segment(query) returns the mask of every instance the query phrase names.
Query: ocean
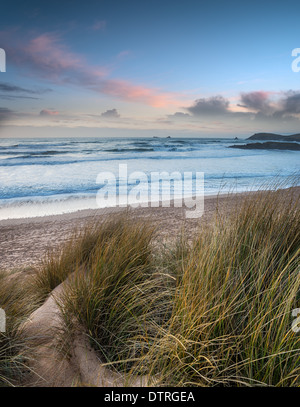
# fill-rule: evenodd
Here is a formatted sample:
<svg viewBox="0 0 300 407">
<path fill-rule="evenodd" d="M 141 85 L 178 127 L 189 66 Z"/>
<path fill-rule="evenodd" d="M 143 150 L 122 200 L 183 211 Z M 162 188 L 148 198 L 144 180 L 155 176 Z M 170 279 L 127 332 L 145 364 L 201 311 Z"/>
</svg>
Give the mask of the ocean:
<svg viewBox="0 0 300 407">
<path fill-rule="evenodd" d="M 83 209 L 97 209 L 96 195 L 103 185 L 96 181 L 99 173 L 108 172 L 114 174 L 118 186 L 127 181 L 119 173 L 119 166 L 126 164 L 128 174 L 138 171 L 147 175 L 143 186 L 145 194 L 149 191 L 150 173 L 157 172 L 204 173 L 204 195 L 212 195 L 234 191 L 238 192 L 255 190 L 275 178 L 289 186 L 289 179 L 292 175 L 299 174 L 299 163 L 300 153 L 296 151 L 254 150 L 230 149 L 230 145 L 240 143 L 244 144 L 246 140 L 237 140 L 221 138 L 104 138 L 0 139 L 0 219 L 19 218 L 52 215 L 77 211 Z M 194 191 L 189 190 L 189 195 Z"/>
</svg>

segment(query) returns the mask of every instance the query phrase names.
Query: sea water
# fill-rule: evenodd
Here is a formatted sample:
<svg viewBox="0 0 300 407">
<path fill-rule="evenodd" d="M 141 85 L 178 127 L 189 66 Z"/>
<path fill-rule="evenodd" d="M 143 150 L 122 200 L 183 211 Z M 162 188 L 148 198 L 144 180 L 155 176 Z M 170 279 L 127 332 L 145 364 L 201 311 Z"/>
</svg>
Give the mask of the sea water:
<svg viewBox="0 0 300 407">
<path fill-rule="evenodd" d="M 230 191 L 238 192 L 255 190 L 277 177 L 277 181 L 285 181 L 288 188 L 291 176 L 299 173 L 299 163 L 300 153 L 296 151 L 230 149 L 230 145 L 239 143 L 244 144 L 246 140 L 238 140 L 219 138 L 154 138 L 112 138 L 0 139 L 0 219 L 17 218 L 51 215 L 72 212 L 83 209 L 97 209 L 96 195 L 101 187 L 96 181 L 99 173 L 108 172 L 114 173 L 119 184 L 126 182 L 119 174 L 119 164 L 126 164 L 128 174 L 138 171 L 147 174 L 150 183 L 150 173 L 157 172 L 204 173 L 204 195 L 213 195 Z M 145 191 L 149 189 L 149 185 L 144 185 Z"/>
</svg>

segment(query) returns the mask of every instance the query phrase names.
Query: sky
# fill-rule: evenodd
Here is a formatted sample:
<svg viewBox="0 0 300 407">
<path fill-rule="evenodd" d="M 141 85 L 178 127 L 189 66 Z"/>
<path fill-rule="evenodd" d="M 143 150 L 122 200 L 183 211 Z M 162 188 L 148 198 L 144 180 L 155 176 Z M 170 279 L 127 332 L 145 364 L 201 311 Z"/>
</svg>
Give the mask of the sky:
<svg viewBox="0 0 300 407">
<path fill-rule="evenodd" d="M 29 0 L 25 2 L 12 0 L 1 5 L 0 22 L 0 47 L 6 52 L 6 72 L 0 72 L 0 137 L 155 136 L 229 137 L 234 136 L 245 137 L 258 132 L 271 132 L 287 134 L 300 132 L 300 72 L 292 71 L 292 64 L 296 57 L 291 55 L 293 50 L 300 47 L 299 1 L 242 1 L 160 0 L 119 0 L 57 1 L 45 2 Z"/>
</svg>

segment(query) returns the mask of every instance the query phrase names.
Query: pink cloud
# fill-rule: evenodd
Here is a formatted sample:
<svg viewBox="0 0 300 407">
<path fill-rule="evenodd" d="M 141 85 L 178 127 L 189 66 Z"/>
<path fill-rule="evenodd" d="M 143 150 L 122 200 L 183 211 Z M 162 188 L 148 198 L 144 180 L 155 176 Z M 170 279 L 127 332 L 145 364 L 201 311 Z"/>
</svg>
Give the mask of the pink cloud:
<svg viewBox="0 0 300 407">
<path fill-rule="evenodd" d="M 130 101 L 138 101 L 151 106 L 156 107 L 163 107 L 168 105 L 177 104 L 172 98 L 173 94 L 155 92 L 155 90 L 145 87 L 137 85 L 134 85 L 128 82 L 121 80 L 106 80 L 102 85 L 102 89 L 103 93 L 114 96 L 119 97 L 122 99 Z"/>
<path fill-rule="evenodd" d="M 26 68 L 30 75 L 39 77 L 58 84 L 68 84 L 75 85 L 101 93 L 132 102 L 141 103 L 156 107 L 162 107 L 179 104 L 174 98 L 174 94 L 164 92 L 142 85 L 137 85 L 121 79 L 109 79 L 109 72 L 106 67 L 98 67 L 90 66 L 82 56 L 69 51 L 67 47 L 63 44 L 59 35 L 54 33 L 45 33 L 32 39 L 24 46 L 17 40 L 11 48 L 11 60 L 23 70 Z"/>
<path fill-rule="evenodd" d="M 260 111 L 266 113 L 270 112 L 272 107 L 272 103 L 270 99 L 271 92 L 260 90 L 262 91 L 254 91 L 246 93 L 241 93 L 240 98 L 242 103 L 237 106 L 248 108 L 249 110 Z"/>
<path fill-rule="evenodd" d="M 76 76 L 83 76 L 89 74 L 90 72 L 94 75 L 103 76 L 108 73 L 104 69 L 95 71 L 88 69 L 85 59 L 81 56 L 71 52 L 62 44 L 58 35 L 52 34 L 43 34 L 29 41 L 28 45 L 24 47 L 19 56 L 22 62 L 28 63 L 29 67 L 38 72 L 42 76 L 51 80 L 55 79 L 68 82 L 68 76 L 75 78 Z"/>
<path fill-rule="evenodd" d="M 40 116 L 45 116 L 43 117 L 50 116 L 55 116 L 59 114 L 59 112 L 57 111 L 52 110 L 48 109 L 44 109 L 40 111 Z"/>
</svg>

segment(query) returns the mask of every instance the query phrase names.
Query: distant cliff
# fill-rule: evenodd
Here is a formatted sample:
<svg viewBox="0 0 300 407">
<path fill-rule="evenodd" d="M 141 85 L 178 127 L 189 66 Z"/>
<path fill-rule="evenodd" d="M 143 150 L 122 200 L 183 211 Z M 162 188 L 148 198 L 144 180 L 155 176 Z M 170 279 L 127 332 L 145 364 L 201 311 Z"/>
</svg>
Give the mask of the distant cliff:
<svg viewBox="0 0 300 407">
<path fill-rule="evenodd" d="M 274 142 L 255 143 L 251 143 L 243 145 L 234 145 L 228 147 L 230 148 L 247 149 L 260 149 L 289 150 L 300 151 L 300 144 L 295 143 L 283 142 L 276 142 L 272 141 Z"/>
<path fill-rule="evenodd" d="M 266 140 L 283 141 L 293 141 L 300 142 L 300 133 L 288 136 L 285 136 L 272 133 L 257 133 L 246 139 L 249 140 L 258 140 L 262 141 Z"/>
</svg>

